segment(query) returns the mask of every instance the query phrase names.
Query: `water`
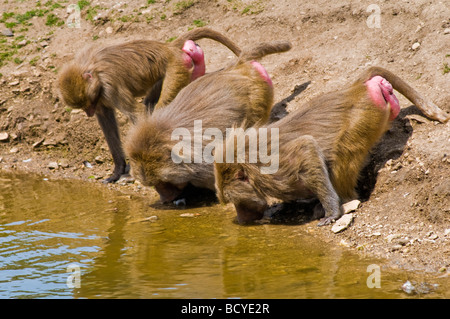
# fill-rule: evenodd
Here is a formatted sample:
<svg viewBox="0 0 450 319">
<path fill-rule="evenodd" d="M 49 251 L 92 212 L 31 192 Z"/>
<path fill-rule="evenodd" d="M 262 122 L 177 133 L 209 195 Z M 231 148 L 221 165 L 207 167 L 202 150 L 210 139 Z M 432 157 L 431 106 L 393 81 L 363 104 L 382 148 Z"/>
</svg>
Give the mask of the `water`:
<svg viewBox="0 0 450 319">
<path fill-rule="evenodd" d="M 391 270 L 383 266 L 383 261 L 358 257 L 342 248 L 321 242 L 294 226 L 280 225 L 239 226 L 233 222 L 234 213 L 221 205 L 183 210 L 164 210 L 153 208 L 140 199 L 122 195 L 99 184 L 77 181 L 47 181 L 40 177 L 1 173 L 0 178 L 0 298 L 411 298 L 399 288 L 408 279 L 414 278 L 414 274 Z M 369 288 L 367 267 L 373 263 L 381 267 L 381 288 Z M 444 298 L 448 287 L 444 281 L 434 293 L 413 297 Z M 157 215 L 158 219 L 151 222 L 148 217 Z M 193 217 L 180 217 L 188 212 Z M 71 266 L 80 271 L 71 272 Z"/>
</svg>

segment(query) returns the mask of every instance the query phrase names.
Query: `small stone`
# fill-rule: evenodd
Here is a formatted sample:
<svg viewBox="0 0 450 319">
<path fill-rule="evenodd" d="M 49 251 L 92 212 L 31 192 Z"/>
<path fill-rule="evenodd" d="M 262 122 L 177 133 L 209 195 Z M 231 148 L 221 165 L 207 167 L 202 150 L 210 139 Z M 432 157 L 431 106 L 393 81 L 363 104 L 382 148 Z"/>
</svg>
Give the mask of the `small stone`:
<svg viewBox="0 0 450 319">
<path fill-rule="evenodd" d="M 443 33 L 446 34 L 450 34 L 450 28 L 446 28 L 446 30 L 445 28 Z"/>
<path fill-rule="evenodd" d="M 0 132 L 0 140 L 1 142 L 5 142 L 8 141 L 9 137 L 9 134 L 6 132 Z"/>
<path fill-rule="evenodd" d="M 27 43 L 27 41 L 25 40 L 23 40 L 19 42 L 16 44 L 20 47 L 22 47 L 26 45 Z"/>
<path fill-rule="evenodd" d="M 344 214 L 347 214 L 351 212 L 357 210 L 355 209 L 359 208 L 361 202 L 358 200 L 353 200 L 351 201 L 346 203 L 342 205 L 342 208 L 344 212 Z"/>
<path fill-rule="evenodd" d="M 11 29 L 7 28 L 9 29 L 6 29 L 2 30 L 2 33 L 4 36 L 11 37 L 14 35 Z"/>
<path fill-rule="evenodd" d="M 348 228 L 348 227 L 351 223 L 353 220 L 353 214 L 351 213 L 343 215 L 338 221 L 337 219 L 336 223 L 333 226 L 331 230 L 333 231 L 331 232 L 337 233 L 342 231 Z"/>
<path fill-rule="evenodd" d="M 98 156 L 96 156 L 95 159 L 96 163 L 100 164 L 104 162 L 104 158 L 100 155 Z"/>
<path fill-rule="evenodd" d="M 10 153 L 15 153 L 19 152 L 19 149 L 16 147 L 14 147 L 10 149 Z"/>
<path fill-rule="evenodd" d="M 173 205 L 174 204 L 177 206 L 186 206 L 186 199 L 182 198 L 183 199 L 180 199 L 173 201 Z"/>
<path fill-rule="evenodd" d="M 450 235 L 450 228 L 446 229 L 445 228 L 444 234 L 445 236 Z"/>
<path fill-rule="evenodd" d="M 50 44 L 46 41 L 42 41 L 41 43 L 40 41 L 40 45 L 45 48 L 46 47 Z"/>
<path fill-rule="evenodd" d="M 50 169 L 57 169 L 59 166 L 57 162 L 51 162 L 46 166 Z"/>
<path fill-rule="evenodd" d="M 196 216 L 192 213 L 184 213 L 179 215 L 181 217 L 194 217 Z"/>
<path fill-rule="evenodd" d="M 36 148 L 42 144 L 44 142 L 45 138 L 42 138 L 36 142 L 32 145 L 32 148 Z"/>
<path fill-rule="evenodd" d="M 10 86 L 15 86 L 19 84 L 20 83 L 19 80 L 14 80 L 16 81 L 13 81 L 7 84 Z"/>
<path fill-rule="evenodd" d="M 415 291 L 415 288 L 410 281 L 406 281 L 402 286 L 402 290 L 408 294 L 410 294 Z"/>
<path fill-rule="evenodd" d="M 61 159 L 58 163 L 60 167 L 64 168 L 68 168 L 70 165 L 68 160 L 66 159 Z"/>
<path fill-rule="evenodd" d="M 155 216 L 152 216 L 142 219 L 141 222 L 147 221 L 154 222 L 158 220 L 159 219 L 158 216 L 154 215 Z"/>
<path fill-rule="evenodd" d="M 413 44 L 411 48 L 413 49 L 411 50 L 416 50 L 420 47 L 420 43 L 418 42 L 417 42 Z"/>
<path fill-rule="evenodd" d="M 106 31 L 107 34 L 112 34 L 113 32 L 113 28 L 111 27 L 107 27 L 105 31 Z"/>
</svg>

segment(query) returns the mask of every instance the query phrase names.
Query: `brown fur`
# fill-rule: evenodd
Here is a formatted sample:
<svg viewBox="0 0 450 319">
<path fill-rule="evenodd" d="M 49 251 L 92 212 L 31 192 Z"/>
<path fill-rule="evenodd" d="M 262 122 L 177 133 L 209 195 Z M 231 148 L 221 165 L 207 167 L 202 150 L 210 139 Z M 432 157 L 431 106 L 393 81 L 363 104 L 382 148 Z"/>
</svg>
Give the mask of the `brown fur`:
<svg viewBox="0 0 450 319">
<path fill-rule="evenodd" d="M 219 33 L 207 28 L 198 28 L 187 33 L 170 44 L 147 40 L 139 40 L 126 43 L 98 48 L 94 46 L 85 49 L 75 60 L 64 67 L 58 79 L 58 84 L 62 98 L 67 105 L 76 108 L 82 108 L 91 117 L 95 112 L 114 158 L 115 168 L 114 175 L 105 181 L 116 181 L 125 171 L 125 160 L 118 132 L 114 111 L 119 110 L 130 118 L 135 123 L 137 103 L 135 97 L 143 96 L 149 94 L 156 104 L 156 108 L 162 107 L 170 102 L 183 87 L 190 83 L 192 70 L 187 69 L 183 64 L 182 53 L 181 49 L 185 41 L 189 39 L 194 41 L 203 38 L 209 38 L 220 42 L 232 50 L 236 55 L 240 55 L 241 51 L 231 40 Z M 154 85 L 159 92 L 151 91 Z M 147 105 L 148 109 L 154 105 Z"/>
<path fill-rule="evenodd" d="M 267 128 L 279 128 L 279 171 L 272 175 L 263 175 L 258 171 L 262 164 L 215 164 L 216 187 L 220 201 L 234 203 L 241 220 L 250 221 L 262 216 L 265 205 L 271 197 L 284 201 L 309 198 L 313 195 L 319 198 L 325 210 L 325 217 L 319 225 L 327 224 L 340 217 L 340 210 L 328 211 L 324 204 L 323 194 L 332 193 L 328 188 L 311 188 L 306 186 L 309 173 L 317 176 L 318 170 L 313 171 L 308 168 L 314 163 L 323 159 L 327 165 L 331 182 L 341 202 L 356 198 L 355 189 L 359 174 L 365 159 L 371 149 L 389 127 L 389 109 L 383 110 L 374 106 L 368 95 L 364 82 L 377 75 L 384 77 L 396 89 L 432 118 L 443 120 L 446 119 L 445 113 L 426 100 L 405 82 L 391 72 L 379 67 L 372 67 L 367 70 L 352 84 L 343 90 L 322 95 L 302 106 L 279 121 L 267 126 Z M 300 138 L 311 135 L 320 150 L 319 155 L 313 155 L 303 150 L 306 142 Z"/>
<path fill-rule="evenodd" d="M 144 185 L 155 186 L 160 195 L 163 202 L 173 201 L 179 194 L 181 189 L 188 183 L 198 187 L 214 189 L 213 163 L 185 163 L 175 164 L 171 157 L 171 150 L 178 141 L 171 141 L 171 134 L 175 128 L 187 128 L 193 134 L 194 120 L 202 120 L 203 129 L 210 128 L 218 128 L 222 133 L 234 124 L 246 121 L 246 125 L 253 125 L 259 121 L 264 122 L 268 120 L 273 100 L 273 89 L 262 77 L 247 59 L 248 52 L 241 55 L 237 62 L 223 70 L 203 76 L 184 88 L 170 104 L 164 108 L 155 110 L 152 117 L 141 121 L 132 129 L 127 138 L 126 149 L 131 161 L 132 173 L 142 181 Z M 258 51 L 264 48 L 266 54 L 288 51 L 291 45 L 286 42 L 274 42 L 258 47 L 254 51 Z M 203 148 L 211 141 L 203 140 Z M 257 52 L 252 52 L 252 57 L 257 56 Z"/>
</svg>

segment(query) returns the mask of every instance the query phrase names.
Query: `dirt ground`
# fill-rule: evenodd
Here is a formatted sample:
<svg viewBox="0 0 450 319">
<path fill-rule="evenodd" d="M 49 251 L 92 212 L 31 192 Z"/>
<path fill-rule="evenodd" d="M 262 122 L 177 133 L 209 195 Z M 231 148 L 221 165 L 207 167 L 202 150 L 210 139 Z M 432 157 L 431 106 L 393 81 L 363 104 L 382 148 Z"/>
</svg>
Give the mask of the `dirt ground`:
<svg viewBox="0 0 450 319">
<path fill-rule="evenodd" d="M 1 0 L 0 32 L 10 28 L 14 36 L 0 36 L 0 170 L 45 174 L 50 178 L 79 179 L 97 183 L 111 174 L 113 166 L 106 143 L 96 121 L 78 110 L 71 110 L 58 99 L 55 79 L 62 65 L 73 58 L 74 53 L 85 45 L 111 43 L 141 38 L 167 41 L 193 28 L 204 25 L 225 33 L 244 49 L 263 41 L 284 39 L 292 41 L 293 49 L 287 53 L 266 57 L 261 61 L 272 77 L 277 102 L 289 97 L 289 102 L 282 104 L 289 111 L 295 109 L 300 103 L 325 92 L 341 88 L 367 67 L 373 65 L 383 66 L 394 72 L 446 111 L 450 111 L 450 4 L 445 1 L 375 1 L 380 11 L 367 11 L 371 2 L 349 1 L 207 0 L 144 0 L 128 2 L 104 1 L 81 1 L 80 28 L 69 27 L 73 12 L 67 14 L 68 1 L 37 1 Z M 317 221 L 297 224 L 305 231 L 335 245 L 342 245 L 359 253 L 386 258 L 393 267 L 431 272 L 446 277 L 450 272 L 450 124 L 442 124 L 425 118 L 420 111 L 398 93 L 402 111 L 373 153 L 362 175 L 359 190 L 362 202 L 354 214 L 353 222 L 349 228 L 335 235 L 329 226 L 317 228 Z M 206 56 L 207 72 L 219 69 L 233 59 L 233 54 L 226 48 L 209 40 L 199 40 Z M 137 182 L 121 182 L 106 186 L 155 202 L 158 198 L 155 190 L 143 187 Z M 124 135 L 130 125 L 125 117 L 118 116 Z M 372 19 L 380 12 L 379 29 Z"/>
</svg>

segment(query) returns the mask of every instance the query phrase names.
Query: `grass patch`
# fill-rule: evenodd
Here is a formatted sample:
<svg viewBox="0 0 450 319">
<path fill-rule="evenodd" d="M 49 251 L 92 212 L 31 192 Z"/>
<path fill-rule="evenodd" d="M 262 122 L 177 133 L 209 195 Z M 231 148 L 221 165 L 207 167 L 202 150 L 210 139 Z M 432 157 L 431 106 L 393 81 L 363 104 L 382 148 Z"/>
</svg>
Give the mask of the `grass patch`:
<svg viewBox="0 0 450 319">
<path fill-rule="evenodd" d="M 450 72 L 450 68 L 448 64 L 449 63 L 444 63 L 443 66 L 443 74 L 446 74 Z"/>
<path fill-rule="evenodd" d="M 80 9 L 81 10 L 86 7 L 90 5 L 90 2 L 85 0 L 81 0 L 77 2 L 78 5 Z"/>
<path fill-rule="evenodd" d="M 29 61 L 29 64 L 32 66 L 36 66 L 37 62 L 38 61 L 40 57 L 38 56 L 35 57 Z"/>
<path fill-rule="evenodd" d="M 169 43 L 174 41 L 177 37 L 178 36 L 173 36 L 175 37 L 172 37 L 165 41 L 167 42 L 165 43 Z"/>
<path fill-rule="evenodd" d="M 13 59 L 14 63 L 18 64 L 22 64 L 23 62 L 23 60 L 17 57 Z"/>
<path fill-rule="evenodd" d="M 165 20 L 167 18 L 166 14 L 162 14 L 160 17 L 161 20 Z"/>
<path fill-rule="evenodd" d="M 193 20 L 193 24 L 197 27 L 203 27 L 208 24 L 206 23 L 208 22 L 203 21 L 199 19 L 200 20 Z"/>
<path fill-rule="evenodd" d="M 45 25 L 50 26 L 60 26 L 64 25 L 65 22 L 56 16 L 56 15 L 52 13 L 47 16 Z"/>
<path fill-rule="evenodd" d="M 94 17 L 96 16 L 98 12 L 97 11 L 99 8 L 99 6 L 94 6 L 96 7 L 91 7 L 87 9 L 86 18 L 86 20 L 93 21 Z"/>
<path fill-rule="evenodd" d="M 195 2 L 192 0 L 186 0 L 188 1 L 182 0 L 184 1 L 180 1 L 176 3 L 175 2 L 174 9 L 175 9 L 174 14 L 176 15 L 180 14 L 184 11 L 193 6 Z"/>
</svg>

